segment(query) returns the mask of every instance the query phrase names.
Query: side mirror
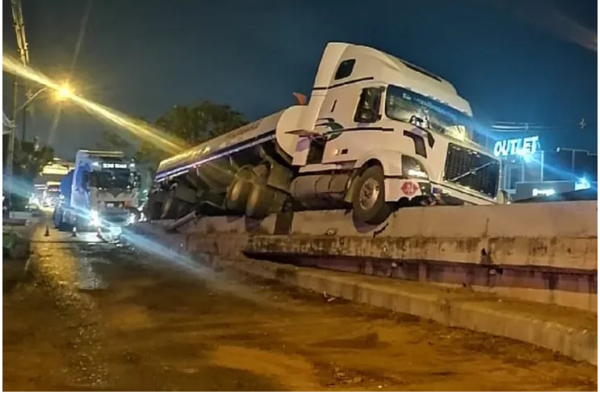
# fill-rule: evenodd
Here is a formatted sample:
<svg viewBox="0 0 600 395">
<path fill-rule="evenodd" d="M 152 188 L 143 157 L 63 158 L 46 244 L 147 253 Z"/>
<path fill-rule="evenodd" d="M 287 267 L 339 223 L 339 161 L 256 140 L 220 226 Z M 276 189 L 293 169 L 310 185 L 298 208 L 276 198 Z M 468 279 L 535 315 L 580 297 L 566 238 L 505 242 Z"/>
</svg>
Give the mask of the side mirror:
<svg viewBox="0 0 600 395">
<path fill-rule="evenodd" d="M 377 121 L 378 117 L 377 113 L 373 110 L 369 108 L 362 108 L 357 111 L 356 115 L 355 120 L 358 123 L 372 123 Z"/>
</svg>

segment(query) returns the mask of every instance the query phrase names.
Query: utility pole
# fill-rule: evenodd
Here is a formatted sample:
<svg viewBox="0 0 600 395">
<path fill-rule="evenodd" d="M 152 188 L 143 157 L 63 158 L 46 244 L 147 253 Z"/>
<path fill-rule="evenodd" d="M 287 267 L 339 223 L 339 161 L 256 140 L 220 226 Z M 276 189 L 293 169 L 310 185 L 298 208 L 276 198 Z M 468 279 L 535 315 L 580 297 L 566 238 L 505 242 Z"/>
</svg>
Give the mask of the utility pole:
<svg viewBox="0 0 600 395">
<path fill-rule="evenodd" d="M 15 140 L 17 131 L 16 127 L 18 111 L 18 80 L 15 75 L 13 91 L 13 119 L 14 127 L 10 134 L 7 163 L 7 170 L 9 193 L 8 192 L 9 217 L 12 204 L 12 195 L 14 191 L 14 162 Z M 29 60 L 28 44 L 26 39 L 24 22 L 21 3 L 21 0 L 11 0 L 11 7 L 19 57 L 24 66 L 28 66 Z M 25 135 L 25 124 L 23 124 L 22 138 L 24 139 Z"/>
<path fill-rule="evenodd" d="M 12 206 L 13 181 L 14 165 L 14 159 L 15 137 L 17 132 L 16 123 L 16 118 L 18 111 L 18 81 L 16 76 L 14 77 L 13 94 L 13 128 L 10 133 L 9 140 L 9 145 L 7 155 L 7 165 L 8 197 L 7 195 L 8 203 L 8 215 L 10 218 L 10 213 Z"/>
</svg>

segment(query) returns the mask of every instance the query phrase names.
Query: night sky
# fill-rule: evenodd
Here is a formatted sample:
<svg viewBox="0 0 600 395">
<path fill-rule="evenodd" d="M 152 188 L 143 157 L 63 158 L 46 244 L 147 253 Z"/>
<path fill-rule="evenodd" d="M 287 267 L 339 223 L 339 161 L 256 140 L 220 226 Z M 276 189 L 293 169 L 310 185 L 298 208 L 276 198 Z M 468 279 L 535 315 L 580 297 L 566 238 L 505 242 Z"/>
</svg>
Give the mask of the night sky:
<svg viewBox="0 0 600 395">
<path fill-rule="evenodd" d="M 543 148 L 553 149 L 556 145 L 597 150 L 597 0 L 397 0 L 393 1 L 293 0 L 236 1 L 228 0 L 22 0 L 31 64 L 52 77 L 71 76 L 83 96 L 131 115 L 154 119 L 173 105 L 189 104 L 206 99 L 230 104 L 251 120 L 267 115 L 293 103 L 292 91 L 309 94 L 321 52 L 328 41 L 345 41 L 373 46 L 426 68 L 452 82 L 462 96 L 471 102 L 476 117 L 484 124 L 496 121 L 534 122 L 561 126 L 557 129 L 543 132 Z M 72 157 L 78 148 L 94 148 L 106 127 L 73 108 L 64 107 L 52 143 L 61 156 Z M 29 137 L 35 132 L 46 142 L 57 106 L 41 100 L 37 106 L 35 126 L 28 130 Z M 4 3 L 3 43 L 5 51 L 15 51 L 9 0 Z M 10 88 L 4 75 L 4 110 L 10 114 Z M 75 53 L 88 7 L 89 11 L 79 52 L 75 61 Z M 576 122 L 586 117 L 587 127 L 581 131 Z"/>
</svg>

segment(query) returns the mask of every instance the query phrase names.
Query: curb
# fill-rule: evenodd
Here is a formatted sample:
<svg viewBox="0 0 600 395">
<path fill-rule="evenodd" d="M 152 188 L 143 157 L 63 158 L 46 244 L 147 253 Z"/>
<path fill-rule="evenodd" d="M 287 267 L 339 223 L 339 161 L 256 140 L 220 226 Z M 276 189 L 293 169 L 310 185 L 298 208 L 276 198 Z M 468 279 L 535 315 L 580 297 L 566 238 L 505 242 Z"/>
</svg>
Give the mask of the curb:
<svg viewBox="0 0 600 395">
<path fill-rule="evenodd" d="M 351 274 L 296 267 L 268 262 L 229 260 L 219 257 L 209 256 L 209 261 L 214 265 L 232 269 L 247 274 L 278 281 L 290 285 L 321 293 L 325 293 L 351 301 L 389 309 L 396 312 L 408 314 L 435 321 L 448 326 L 457 327 L 504 337 L 528 343 L 554 351 L 578 361 L 585 361 L 597 366 L 597 314 L 559 307 L 549 307 L 544 305 L 517 301 L 503 301 L 493 297 L 464 291 L 449 290 L 422 284 L 395 280 L 393 284 L 381 278 L 367 278 Z"/>
</svg>

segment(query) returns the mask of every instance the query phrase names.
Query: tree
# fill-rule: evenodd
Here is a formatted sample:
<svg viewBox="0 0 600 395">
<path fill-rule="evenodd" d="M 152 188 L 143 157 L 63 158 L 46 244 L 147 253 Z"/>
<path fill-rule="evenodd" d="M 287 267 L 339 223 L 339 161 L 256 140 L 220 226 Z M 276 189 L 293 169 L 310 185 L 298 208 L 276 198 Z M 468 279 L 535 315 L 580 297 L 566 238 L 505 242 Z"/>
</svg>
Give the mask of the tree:
<svg viewBox="0 0 600 395">
<path fill-rule="evenodd" d="M 157 119 L 155 124 L 167 134 L 182 140 L 190 146 L 194 146 L 222 134 L 247 124 L 242 114 L 234 110 L 228 105 L 218 104 L 208 101 L 204 101 L 194 106 L 175 106 Z M 147 140 L 140 141 L 137 146 L 115 132 L 104 131 L 104 141 L 99 145 L 99 149 L 111 149 L 134 152 L 134 159 L 141 165 L 155 170 L 160 161 L 171 155 Z"/>
<path fill-rule="evenodd" d="M 14 164 L 14 175 L 28 181 L 33 181 L 41 172 L 44 166 L 54 158 L 54 149 L 48 146 L 40 145 L 36 142 L 20 141 L 15 146 L 19 148 L 15 149 Z"/>
<path fill-rule="evenodd" d="M 193 146 L 237 128 L 246 124 L 242 114 L 233 110 L 230 106 L 204 101 L 198 105 L 190 107 L 188 106 L 176 106 L 169 110 L 156 121 L 157 126 L 158 126 Z"/>
<path fill-rule="evenodd" d="M 41 172 L 44 166 L 54 158 L 54 149 L 48 146 L 39 145 L 37 141 L 32 142 L 15 139 L 15 144 L 13 168 L 13 189 L 11 195 L 11 201 L 13 209 L 20 210 L 24 209 L 25 205 L 34 189 L 33 184 L 35 179 Z M 4 159 L 6 155 L 7 144 L 3 148 Z"/>
<path fill-rule="evenodd" d="M 155 124 L 167 134 L 182 140 L 190 146 L 194 146 L 217 136 L 228 132 L 246 124 L 242 114 L 234 110 L 228 105 L 218 104 L 208 101 L 204 101 L 194 106 L 175 106 L 157 119 Z M 97 146 L 103 150 L 117 150 L 132 153 L 140 171 L 145 178 L 153 178 L 160 161 L 172 156 L 148 140 L 137 141 L 133 143 L 119 134 L 111 131 L 104 131 L 104 141 Z M 141 118 L 142 122 L 149 122 Z"/>
<path fill-rule="evenodd" d="M 105 151 L 112 150 L 125 151 L 123 152 L 135 151 L 135 146 L 131 142 L 124 138 L 118 133 L 114 131 L 108 130 L 103 131 L 103 140 L 98 144 L 97 149 Z"/>
</svg>

